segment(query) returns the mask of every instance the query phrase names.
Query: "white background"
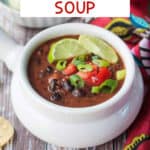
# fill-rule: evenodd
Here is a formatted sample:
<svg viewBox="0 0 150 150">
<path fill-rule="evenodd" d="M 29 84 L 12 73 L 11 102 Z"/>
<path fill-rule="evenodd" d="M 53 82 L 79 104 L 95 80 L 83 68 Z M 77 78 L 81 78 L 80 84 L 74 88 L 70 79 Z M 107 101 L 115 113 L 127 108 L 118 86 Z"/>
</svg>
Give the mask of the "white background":
<svg viewBox="0 0 150 150">
<path fill-rule="evenodd" d="M 24 17 L 129 17 L 130 11 L 130 0 L 70 0 L 71 1 L 75 3 L 77 2 L 75 1 L 79 1 L 80 7 L 84 6 L 83 5 L 83 1 L 91 1 L 95 3 L 95 8 L 92 10 L 91 10 L 89 14 L 83 13 L 85 14 L 78 14 L 76 11 L 72 14 L 67 14 L 64 12 L 61 14 L 56 14 L 56 10 L 55 3 L 56 2 L 60 0 L 21 0 L 21 16 Z M 64 6 L 65 2 L 70 1 L 68 0 L 62 0 L 63 4 L 62 7 L 64 10 Z M 70 7 L 69 9 L 71 9 Z"/>
</svg>

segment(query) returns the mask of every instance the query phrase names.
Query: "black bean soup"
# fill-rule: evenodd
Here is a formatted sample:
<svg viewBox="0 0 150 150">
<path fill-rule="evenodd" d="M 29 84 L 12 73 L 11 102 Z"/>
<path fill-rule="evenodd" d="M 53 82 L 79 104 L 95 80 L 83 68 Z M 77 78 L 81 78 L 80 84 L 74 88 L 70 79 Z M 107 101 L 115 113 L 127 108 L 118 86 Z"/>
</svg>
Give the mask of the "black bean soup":
<svg viewBox="0 0 150 150">
<path fill-rule="evenodd" d="M 44 43 L 35 50 L 31 56 L 29 60 L 28 69 L 28 77 L 31 84 L 33 88 L 37 93 L 47 100 L 53 103 L 64 106 L 69 107 L 84 107 L 96 105 L 104 102 L 108 100 L 113 96 L 119 91 L 123 84 L 124 78 L 119 77 L 124 72 L 125 68 L 122 60 L 118 54 L 115 54 L 118 56 L 118 60 L 115 64 L 110 63 L 98 56 L 93 53 L 90 53 L 79 56 L 72 57 L 67 59 L 55 60 L 54 62 L 50 63 L 48 60 L 49 51 L 52 44 L 57 42 L 66 38 L 77 39 L 80 37 L 78 36 L 66 36 L 50 40 Z"/>
</svg>

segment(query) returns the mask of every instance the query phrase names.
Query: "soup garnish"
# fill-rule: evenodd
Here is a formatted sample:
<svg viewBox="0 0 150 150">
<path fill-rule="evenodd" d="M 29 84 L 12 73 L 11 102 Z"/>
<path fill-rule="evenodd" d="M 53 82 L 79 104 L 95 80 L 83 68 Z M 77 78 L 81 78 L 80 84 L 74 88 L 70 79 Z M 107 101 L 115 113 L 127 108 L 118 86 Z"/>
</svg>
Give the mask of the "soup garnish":
<svg viewBox="0 0 150 150">
<path fill-rule="evenodd" d="M 99 104 L 109 99 L 118 92 L 122 85 L 126 75 L 126 71 L 122 60 L 120 56 L 116 52 L 114 48 L 106 42 L 99 38 L 94 37 L 86 35 L 81 35 L 79 36 L 69 36 L 61 37 L 54 39 L 50 40 L 43 44 L 34 51 L 30 59 L 28 67 L 28 73 L 29 79 L 33 88 L 42 96 L 48 100 L 56 104 L 69 107 L 84 107 Z"/>
</svg>

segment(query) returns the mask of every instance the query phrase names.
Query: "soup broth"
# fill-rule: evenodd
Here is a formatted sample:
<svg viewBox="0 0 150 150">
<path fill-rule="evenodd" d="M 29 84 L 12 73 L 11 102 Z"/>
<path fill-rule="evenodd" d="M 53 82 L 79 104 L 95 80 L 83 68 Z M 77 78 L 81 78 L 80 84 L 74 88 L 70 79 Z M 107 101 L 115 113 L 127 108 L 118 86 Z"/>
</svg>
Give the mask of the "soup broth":
<svg viewBox="0 0 150 150">
<path fill-rule="evenodd" d="M 54 39 L 48 41 L 39 46 L 32 54 L 29 60 L 28 69 L 28 77 L 31 84 L 34 90 L 40 95 L 48 101 L 56 104 L 68 107 L 84 107 L 96 105 L 104 102 L 108 100 L 112 97 L 119 91 L 123 84 L 125 78 L 117 79 L 117 72 L 121 75 L 121 70 L 125 70 L 123 62 L 120 56 L 115 52 L 119 60 L 115 63 L 111 63 L 105 60 L 93 53 L 89 53 L 82 55 L 67 58 L 63 59 L 54 60 L 51 64 L 48 58 L 51 48 L 53 44 L 58 42 L 64 39 L 74 39 L 78 41 L 79 35 L 75 36 L 68 35 L 70 36 L 61 37 Z M 113 83 L 112 88 L 109 84 Z M 97 64 L 101 62 L 101 65 Z"/>
</svg>

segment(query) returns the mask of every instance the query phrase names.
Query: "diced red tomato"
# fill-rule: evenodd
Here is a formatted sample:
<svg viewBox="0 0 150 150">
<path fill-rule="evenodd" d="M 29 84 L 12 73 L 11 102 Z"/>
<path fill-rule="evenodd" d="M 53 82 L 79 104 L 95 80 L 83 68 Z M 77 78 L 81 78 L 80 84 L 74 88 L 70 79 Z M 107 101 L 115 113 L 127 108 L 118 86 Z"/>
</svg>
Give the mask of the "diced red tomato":
<svg viewBox="0 0 150 150">
<path fill-rule="evenodd" d="M 102 67 L 104 68 L 99 68 L 98 78 L 100 79 L 100 84 L 111 77 L 111 72 L 107 69 L 109 68 Z"/>
<path fill-rule="evenodd" d="M 103 67 L 104 68 L 99 68 L 99 69 L 98 71 L 94 70 L 91 72 L 78 72 L 77 75 L 78 75 L 85 81 L 87 85 L 91 86 L 95 86 L 99 85 L 103 82 L 111 77 L 111 73 L 107 68 Z"/>
<path fill-rule="evenodd" d="M 98 67 L 96 65 L 92 65 L 93 67 L 93 71 L 89 72 L 81 72 L 81 71 L 76 74 L 78 75 L 84 80 L 86 80 L 92 76 L 96 75 L 98 72 Z"/>
<path fill-rule="evenodd" d="M 81 77 L 83 80 L 87 80 L 89 78 L 93 75 L 93 72 L 81 72 L 81 71 L 76 74 Z"/>
<path fill-rule="evenodd" d="M 77 69 L 75 65 L 71 63 L 69 64 L 68 65 L 63 71 L 64 74 L 67 75 L 71 75 L 77 72 Z"/>
</svg>

